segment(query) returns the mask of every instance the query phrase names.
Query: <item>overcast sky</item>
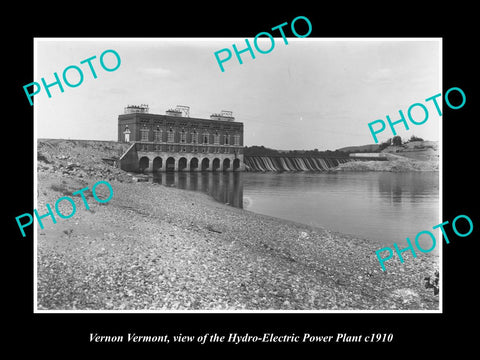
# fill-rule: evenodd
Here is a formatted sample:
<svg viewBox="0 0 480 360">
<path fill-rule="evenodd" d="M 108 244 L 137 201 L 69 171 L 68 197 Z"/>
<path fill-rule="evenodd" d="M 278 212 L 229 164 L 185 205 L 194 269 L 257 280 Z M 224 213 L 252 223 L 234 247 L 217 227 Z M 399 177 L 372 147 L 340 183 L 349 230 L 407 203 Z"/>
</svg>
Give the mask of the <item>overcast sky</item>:
<svg viewBox="0 0 480 360">
<path fill-rule="evenodd" d="M 289 45 L 285 45 L 282 38 L 275 38 L 275 47 L 268 55 L 255 52 L 256 58 L 252 59 L 248 52 L 242 54 L 243 64 L 239 64 L 234 56 L 223 64 L 226 72 L 221 72 L 214 55 L 215 51 L 235 45 L 240 49 L 245 48 L 245 39 L 73 39 L 36 39 L 35 75 L 33 81 L 40 82 L 43 76 L 48 84 L 54 81 L 53 73 L 57 72 L 60 78 L 65 67 L 75 64 L 84 70 L 84 81 L 79 87 L 71 88 L 65 85 L 63 94 L 56 86 L 51 88 L 52 97 L 48 98 L 44 89 L 34 97 L 38 138 L 117 140 L 117 119 L 127 104 L 149 104 L 151 113 L 160 114 L 177 105 L 189 105 L 191 117 L 209 118 L 210 114 L 224 110 L 232 110 L 236 120 L 244 123 L 246 146 L 259 145 L 279 149 L 306 149 L 333 150 L 345 146 L 375 143 L 366 124 L 390 115 L 393 121 L 399 119 L 398 109 L 406 112 L 409 106 L 441 92 L 441 41 L 437 39 L 350 39 L 288 38 Z M 399 135 L 407 139 L 413 134 L 428 140 L 439 140 L 440 121 L 430 101 L 430 117 L 424 125 L 411 125 L 408 132 L 400 125 L 395 126 Z M 102 69 L 99 63 L 100 54 L 107 49 L 114 49 L 121 56 L 121 65 L 116 71 L 108 72 Z M 79 62 L 94 55 L 98 56 L 92 62 L 98 77 L 94 80 L 87 65 Z M 381 142 L 393 136 L 387 125 L 387 130 L 377 136 Z M 108 67 L 116 64 L 113 55 L 108 53 L 105 58 Z M 75 70 L 68 72 L 71 83 L 75 81 Z M 269 49 L 269 39 L 259 47 Z"/>
</svg>

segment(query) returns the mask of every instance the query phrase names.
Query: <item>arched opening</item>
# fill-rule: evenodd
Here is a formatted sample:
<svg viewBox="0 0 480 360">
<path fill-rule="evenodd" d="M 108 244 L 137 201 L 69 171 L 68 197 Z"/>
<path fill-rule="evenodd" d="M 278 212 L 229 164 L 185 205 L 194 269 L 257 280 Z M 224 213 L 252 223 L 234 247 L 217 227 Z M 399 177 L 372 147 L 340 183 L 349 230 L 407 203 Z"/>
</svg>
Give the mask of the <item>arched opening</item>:
<svg viewBox="0 0 480 360">
<path fill-rule="evenodd" d="M 148 169 L 149 165 L 149 158 L 144 156 L 145 157 L 141 157 L 139 161 L 139 169 L 142 173 L 145 169 Z"/>
<path fill-rule="evenodd" d="M 235 171 L 239 170 L 240 166 L 240 159 L 236 158 L 238 159 L 234 159 L 233 164 L 233 171 Z"/>
<path fill-rule="evenodd" d="M 216 158 L 212 161 L 212 171 L 217 171 L 220 167 L 220 159 Z"/>
<path fill-rule="evenodd" d="M 173 157 L 169 157 L 166 162 L 166 171 L 175 171 L 175 159 Z"/>
<path fill-rule="evenodd" d="M 187 159 L 184 157 L 183 157 L 179 159 L 178 164 L 178 171 L 182 171 L 186 169 L 187 167 Z"/>
<path fill-rule="evenodd" d="M 208 169 L 210 164 L 209 165 L 209 160 L 208 158 L 204 158 L 201 163 L 201 170 L 203 171 Z"/>
<path fill-rule="evenodd" d="M 199 160 L 195 157 L 191 159 L 190 164 L 190 170 L 192 171 L 198 168 L 199 162 Z"/>
<path fill-rule="evenodd" d="M 153 170 L 154 172 L 157 171 L 162 168 L 162 162 L 163 162 L 161 157 L 155 157 L 153 161 L 152 167 L 153 165 Z"/>
<path fill-rule="evenodd" d="M 223 170 L 225 171 L 229 169 L 230 167 L 230 160 L 229 158 L 225 158 L 223 162 Z"/>
</svg>

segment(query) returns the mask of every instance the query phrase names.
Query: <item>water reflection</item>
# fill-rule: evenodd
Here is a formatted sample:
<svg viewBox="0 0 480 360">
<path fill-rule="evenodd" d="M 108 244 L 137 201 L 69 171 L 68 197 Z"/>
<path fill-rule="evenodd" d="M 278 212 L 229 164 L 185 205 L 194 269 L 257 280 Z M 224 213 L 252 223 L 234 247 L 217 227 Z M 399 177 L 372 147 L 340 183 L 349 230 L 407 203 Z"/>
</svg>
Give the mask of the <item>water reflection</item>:
<svg viewBox="0 0 480 360">
<path fill-rule="evenodd" d="M 224 173 L 218 172 L 200 172 L 196 173 L 180 172 L 157 173 L 153 177 L 153 182 L 168 186 L 174 186 L 181 189 L 200 191 L 210 195 L 217 201 L 239 208 L 243 208 L 243 188 L 242 173 L 234 172 L 228 172 Z"/>
<path fill-rule="evenodd" d="M 419 231 L 430 229 L 439 222 L 439 173 L 413 172 L 409 173 L 371 172 L 315 173 L 183 173 L 159 173 L 154 176 L 153 181 L 168 186 L 207 193 L 220 202 L 251 211 L 315 226 L 322 226 L 335 231 L 352 234 L 390 245 L 394 242 L 401 244 L 407 237 L 414 238 Z"/>
<path fill-rule="evenodd" d="M 391 173 L 386 172 L 384 173 L 378 173 L 378 188 L 379 194 L 385 201 L 389 200 L 391 204 L 400 204 L 404 201 L 411 202 L 409 201 L 419 202 L 426 197 L 431 196 L 433 192 L 438 194 L 439 189 L 438 186 L 439 177 L 438 173 L 434 172 L 417 173 L 413 172 L 399 173 L 395 173 L 393 177 Z"/>
</svg>

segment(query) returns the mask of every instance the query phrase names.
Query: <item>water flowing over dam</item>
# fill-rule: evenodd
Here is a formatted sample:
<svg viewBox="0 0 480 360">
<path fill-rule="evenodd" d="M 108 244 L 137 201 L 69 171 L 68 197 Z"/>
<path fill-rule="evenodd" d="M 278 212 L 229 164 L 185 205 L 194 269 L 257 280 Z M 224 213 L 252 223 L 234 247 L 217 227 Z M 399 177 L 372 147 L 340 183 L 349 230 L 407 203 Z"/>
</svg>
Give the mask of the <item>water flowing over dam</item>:
<svg viewBox="0 0 480 360">
<path fill-rule="evenodd" d="M 244 161 L 246 171 L 260 171 L 262 172 L 271 171 L 325 171 L 336 167 L 340 164 L 355 160 L 347 158 L 310 157 L 304 157 L 300 156 L 296 157 L 286 156 L 245 156 Z"/>
</svg>

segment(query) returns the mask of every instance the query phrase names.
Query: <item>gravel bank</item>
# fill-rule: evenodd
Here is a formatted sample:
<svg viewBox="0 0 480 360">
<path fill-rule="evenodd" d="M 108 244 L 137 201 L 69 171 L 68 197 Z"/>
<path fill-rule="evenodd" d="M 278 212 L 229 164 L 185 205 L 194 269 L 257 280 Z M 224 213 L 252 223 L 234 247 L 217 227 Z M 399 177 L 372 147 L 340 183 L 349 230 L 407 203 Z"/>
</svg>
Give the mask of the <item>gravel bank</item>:
<svg viewBox="0 0 480 360">
<path fill-rule="evenodd" d="M 437 161 L 424 161 L 398 157 L 387 161 L 352 161 L 341 164 L 332 171 L 375 171 L 398 172 L 427 171 L 439 171 L 439 165 Z"/>
<path fill-rule="evenodd" d="M 218 203 L 206 195 L 149 183 L 119 181 L 112 177 L 109 181 L 114 189 L 113 199 L 105 204 L 96 203 L 91 194 L 88 198 L 91 210 L 86 210 L 80 197 L 74 196 L 78 212 L 69 219 L 58 219 L 57 225 L 45 218 L 45 229 L 38 228 L 38 308 L 62 310 L 80 309 L 125 310 L 245 310 L 416 309 L 439 309 L 438 296 L 424 286 L 423 278 L 437 270 L 438 257 L 431 254 L 421 254 L 415 260 L 406 253 L 404 264 L 392 259 L 386 263 L 387 271 L 382 272 L 373 248 L 367 240 L 257 214 Z M 67 172 L 58 177 L 51 163 L 49 169 L 38 169 L 38 209 L 41 214 L 47 203 L 53 205 L 58 198 L 105 179 L 88 177 L 81 171 L 82 177 Z"/>
</svg>

